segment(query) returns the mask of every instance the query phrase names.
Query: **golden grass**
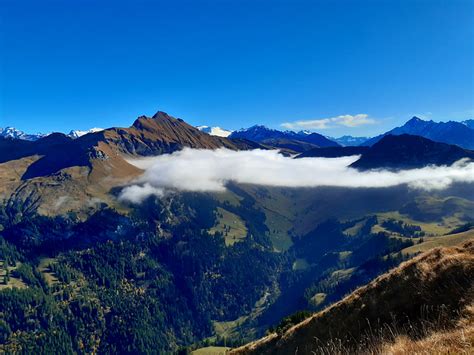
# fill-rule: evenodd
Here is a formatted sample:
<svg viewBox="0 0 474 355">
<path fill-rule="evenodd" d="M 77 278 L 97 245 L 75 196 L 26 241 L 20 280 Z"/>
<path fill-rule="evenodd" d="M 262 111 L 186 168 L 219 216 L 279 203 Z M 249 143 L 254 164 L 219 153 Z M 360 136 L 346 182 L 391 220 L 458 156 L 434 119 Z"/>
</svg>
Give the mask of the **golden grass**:
<svg viewBox="0 0 474 355">
<path fill-rule="evenodd" d="M 4 260 L 0 261 L 0 291 L 6 289 L 11 289 L 15 288 L 24 289 L 28 287 L 20 278 L 15 278 L 17 277 L 12 276 L 12 271 L 13 271 L 18 268 L 21 264 L 22 263 L 18 262 L 17 261 L 16 266 L 9 266 L 7 267 L 9 272 L 9 279 L 7 284 L 4 283 L 5 270 L 4 267 Z"/>
<path fill-rule="evenodd" d="M 247 229 L 245 224 L 239 216 L 224 209 L 220 207 L 217 207 L 217 212 L 219 217 L 217 219 L 216 225 L 209 230 L 209 234 L 214 234 L 218 232 L 224 234 L 225 242 L 226 246 L 232 246 L 233 244 L 242 240 L 247 237 Z"/>
<path fill-rule="evenodd" d="M 411 354 L 415 355 L 444 354 L 474 354 L 474 305 L 466 307 L 466 314 L 459 320 L 457 325 L 452 329 L 447 329 L 443 331 L 434 331 L 430 333 L 422 339 L 414 340 L 404 335 L 397 336 L 393 342 L 388 342 L 382 345 L 379 351 L 381 354 L 394 355 L 398 355 Z"/>
<path fill-rule="evenodd" d="M 465 232 L 434 237 L 426 237 L 422 243 L 411 246 L 402 250 L 402 254 L 413 254 L 421 252 L 424 252 L 437 247 L 451 247 L 462 243 L 474 239 L 474 228 Z"/>
<path fill-rule="evenodd" d="M 230 348 L 226 347 L 219 347 L 211 346 L 209 347 L 208 347 L 197 349 L 191 352 L 191 354 L 196 355 L 226 355 Z"/>
<path fill-rule="evenodd" d="M 379 277 L 367 285 L 358 289 L 342 300 L 310 317 L 281 334 L 272 334 L 257 341 L 231 351 L 232 354 L 318 354 L 376 354 L 411 347 L 413 351 L 429 345 L 428 351 L 442 353 L 451 346 L 463 353 L 465 348 L 472 347 L 472 312 L 465 309 L 472 309 L 474 290 L 474 242 L 469 242 L 460 247 L 446 248 L 438 248 L 422 254 Z M 464 340 L 455 344 L 455 335 L 465 334 Z"/>
<path fill-rule="evenodd" d="M 54 284 L 58 283 L 58 279 L 55 274 L 55 273 L 51 271 L 50 266 L 51 264 L 56 262 L 55 258 L 51 258 L 43 257 L 45 258 L 41 258 L 39 263 L 37 267 L 37 270 L 42 273 L 44 278 L 50 287 Z"/>
<path fill-rule="evenodd" d="M 402 221 L 407 224 L 420 226 L 421 229 L 428 235 L 444 235 L 463 223 L 456 214 L 442 218 L 440 222 L 426 222 L 413 219 L 407 216 L 396 211 L 392 211 L 394 212 L 378 213 L 377 212 L 377 216 L 379 224 L 373 227 L 372 232 L 375 233 L 379 231 L 387 231 L 379 225 L 384 221 L 389 219 L 393 219 Z"/>
<path fill-rule="evenodd" d="M 292 270 L 296 270 L 295 271 L 299 270 L 303 270 L 307 269 L 310 265 L 305 258 L 297 258 L 294 262 L 292 266 Z"/>
</svg>

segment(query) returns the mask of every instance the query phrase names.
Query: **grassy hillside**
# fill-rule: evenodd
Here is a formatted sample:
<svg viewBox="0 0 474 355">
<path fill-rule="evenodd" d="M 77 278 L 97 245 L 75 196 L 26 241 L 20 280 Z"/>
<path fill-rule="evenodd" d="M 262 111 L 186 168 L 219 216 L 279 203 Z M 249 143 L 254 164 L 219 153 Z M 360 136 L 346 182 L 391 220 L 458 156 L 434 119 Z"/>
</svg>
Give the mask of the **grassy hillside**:
<svg viewBox="0 0 474 355">
<path fill-rule="evenodd" d="M 232 354 L 261 354 L 326 353 L 354 353 L 377 352 L 381 349 L 414 349 L 437 352 L 436 346 L 447 347 L 463 329 L 466 337 L 454 347 L 466 353 L 474 350 L 474 341 L 472 329 L 472 314 L 474 283 L 474 242 L 470 241 L 459 247 L 437 248 L 418 256 L 386 274 L 382 275 L 366 286 L 360 288 L 339 302 L 299 323 L 283 333 L 273 333 L 255 342 L 231 351 Z"/>
<path fill-rule="evenodd" d="M 426 238 L 423 242 L 409 247 L 402 250 L 402 253 L 407 254 L 413 254 L 427 251 L 436 247 L 451 247 L 462 243 L 474 239 L 474 228 L 465 232 L 458 233 L 441 236 Z"/>
</svg>

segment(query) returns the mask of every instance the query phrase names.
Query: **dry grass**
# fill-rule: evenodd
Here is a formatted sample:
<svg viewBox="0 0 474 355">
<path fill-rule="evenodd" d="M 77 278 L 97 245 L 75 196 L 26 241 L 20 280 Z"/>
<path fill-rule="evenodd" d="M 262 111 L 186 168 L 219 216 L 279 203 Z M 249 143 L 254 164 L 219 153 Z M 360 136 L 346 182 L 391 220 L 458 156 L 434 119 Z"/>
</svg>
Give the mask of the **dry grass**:
<svg viewBox="0 0 474 355">
<path fill-rule="evenodd" d="M 209 230 L 209 234 L 214 234 L 218 232 L 224 234 L 225 242 L 226 246 L 231 246 L 237 242 L 241 241 L 246 238 L 247 234 L 247 229 L 244 222 L 239 216 L 220 207 L 217 207 L 218 219 L 217 217 L 216 225 Z"/>
<path fill-rule="evenodd" d="M 395 354 L 416 352 L 445 353 L 445 349 L 453 349 L 457 353 L 469 353 L 472 349 L 472 311 L 474 288 L 474 242 L 469 242 L 460 247 L 435 249 L 418 256 L 360 288 L 344 299 L 289 329 L 282 335 L 272 334 L 258 341 L 232 351 L 235 354 L 368 354 L 391 353 Z"/>
<path fill-rule="evenodd" d="M 399 335 L 391 342 L 385 342 L 380 349 L 380 353 L 393 355 L 412 354 L 417 354 L 421 355 L 430 354 L 474 354 L 474 303 L 472 303 L 465 308 L 456 324 L 452 328 L 444 329 L 437 329 L 427 332 L 426 336 L 418 340 L 414 340 L 404 335 Z"/>
<path fill-rule="evenodd" d="M 426 237 L 422 243 L 411 246 L 402 250 L 402 254 L 415 254 L 420 252 L 424 252 L 437 247 L 451 247 L 462 243 L 474 239 L 474 228 L 465 232 L 434 237 Z"/>
<path fill-rule="evenodd" d="M 230 348 L 226 347 L 216 347 L 210 346 L 212 347 L 208 347 L 202 348 L 192 351 L 191 355 L 223 355 L 227 354 L 227 353 Z"/>
</svg>

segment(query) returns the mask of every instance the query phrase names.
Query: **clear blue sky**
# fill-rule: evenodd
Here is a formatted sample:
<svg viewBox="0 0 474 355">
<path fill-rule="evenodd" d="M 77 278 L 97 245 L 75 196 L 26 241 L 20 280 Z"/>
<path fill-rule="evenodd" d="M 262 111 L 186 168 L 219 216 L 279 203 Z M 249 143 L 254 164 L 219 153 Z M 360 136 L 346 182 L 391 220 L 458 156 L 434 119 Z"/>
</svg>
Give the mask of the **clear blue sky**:
<svg viewBox="0 0 474 355">
<path fill-rule="evenodd" d="M 235 129 L 259 123 L 278 128 L 282 123 L 303 120 L 316 120 L 343 115 L 367 114 L 374 123 L 352 128 L 336 124 L 321 133 L 334 136 L 344 134 L 375 134 L 402 123 L 416 113 L 435 120 L 474 118 L 474 1 L 401 0 L 345 1 L 249 0 L 179 1 L 40 1 L 0 0 L 0 126 L 12 125 L 29 132 L 44 131 L 67 131 L 73 128 L 84 129 L 92 127 L 129 126 L 138 115 L 150 115 L 160 109 L 196 125 L 205 124 Z"/>
</svg>

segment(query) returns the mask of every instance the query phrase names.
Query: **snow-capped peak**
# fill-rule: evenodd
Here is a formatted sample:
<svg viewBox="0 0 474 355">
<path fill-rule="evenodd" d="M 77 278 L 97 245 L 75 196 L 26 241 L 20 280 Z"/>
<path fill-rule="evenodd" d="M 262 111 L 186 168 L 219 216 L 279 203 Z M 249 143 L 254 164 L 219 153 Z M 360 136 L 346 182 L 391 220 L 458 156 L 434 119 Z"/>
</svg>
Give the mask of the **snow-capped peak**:
<svg viewBox="0 0 474 355">
<path fill-rule="evenodd" d="M 6 127 L 4 128 L 0 128 L 0 137 L 10 138 L 15 139 L 20 139 L 33 141 L 43 137 L 47 135 L 47 134 L 38 133 L 36 134 L 28 134 L 24 132 L 13 127 Z"/>
<path fill-rule="evenodd" d="M 87 134 L 92 133 L 99 132 L 105 129 L 101 128 L 95 128 L 97 127 L 86 130 L 71 130 L 68 135 L 70 137 L 75 139 Z"/>
<path fill-rule="evenodd" d="M 214 136 L 224 137 L 228 137 L 232 132 L 233 131 L 223 129 L 219 127 L 199 126 L 196 127 L 196 128 L 203 132 L 207 133 Z"/>
<path fill-rule="evenodd" d="M 308 130 L 302 130 L 296 133 L 299 135 L 308 135 L 312 134 L 312 132 Z"/>
</svg>

